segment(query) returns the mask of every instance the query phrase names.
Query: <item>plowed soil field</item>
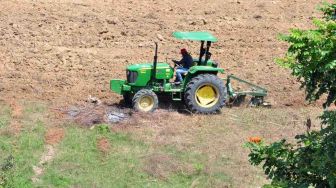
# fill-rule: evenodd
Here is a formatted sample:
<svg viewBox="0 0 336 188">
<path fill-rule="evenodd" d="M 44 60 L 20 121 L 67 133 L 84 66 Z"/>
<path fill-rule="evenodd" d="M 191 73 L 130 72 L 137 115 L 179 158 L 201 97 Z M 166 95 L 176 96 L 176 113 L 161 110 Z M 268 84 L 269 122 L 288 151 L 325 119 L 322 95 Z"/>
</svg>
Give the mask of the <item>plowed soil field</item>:
<svg viewBox="0 0 336 188">
<path fill-rule="evenodd" d="M 304 102 L 304 91 L 300 89 L 300 83 L 285 69 L 275 63 L 274 58 L 284 56 L 289 45 L 276 39 L 279 33 L 288 33 L 290 28 L 312 29 L 312 18 L 321 16 L 315 7 L 321 0 L 154 0 L 0 0 L 0 134 L 1 146 L 0 165 L 5 156 L 13 156 L 18 163 L 14 165 L 13 187 L 106 187 L 192 187 L 260 187 L 269 181 L 260 168 L 251 166 L 248 160 L 249 150 L 243 146 L 250 136 L 259 136 L 267 143 L 285 138 L 292 142 L 297 134 L 306 133 L 305 120 L 312 118 L 312 129 L 319 129 L 320 105 L 310 106 Z M 173 31 L 209 31 L 218 38 L 218 42 L 213 44 L 212 58 L 229 73 L 267 88 L 269 92 L 266 100 L 272 104 L 272 108 L 225 108 L 221 114 L 207 116 L 184 113 L 174 109 L 174 103 L 168 103 L 152 114 L 133 113 L 129 108 L 126 120 L 118 124 L 104 125 L 109 104 L 118 103 L 122 98 L 109 90 L 109 81 L 114 78 L 126 79 L 125 69 L 128 65 L 141 62 L 153 62 L 155 40 L 159 42 L 159 61 L 168 61 L 180 58 L 180 48 L 187 48 L 194 57 L 198 56 L 199 42 L 179 41 L 172 37 Z M 83 103 L 89 99 L 95 99 L 97 104 Z M 76 116 L 75 121 L 69 122 L 67 117 Z"/>
<path fill-rule="evenodd" d="M 214 44 L 212 51 L 213 56 L 227 72 L 261 85 L 269 90 L 268 100 L 275 106 L 304 106 L 303 92 L 299 90 L 299 83 L 291 76 L 289 71 L 282 68 L 274 63 L 275 58 L 283 55 L 287 48 L 286 44 L 278 41 L 276 36 L 280 33 L 286 33 L 292 27 L 309 28 L 313 17 L 320 16 L 315 8 L 319 0 L 210 0 L 187 0 L 183 1 L 169 0 L 106 0 L 102 1 L 84 0 L 2 0 L 0 4 L 0 87 L 1 97 L 8 98 L 22 98 L 47 100 L 57 104 L 70 104 L 87 99 L 89 95 L 96 96 L 107 102 L 118 102 L 121 98 L 109 91 L 109 80 L 113 78 L 125 78 L 125 69 L 127 65 L 138 62 L 151 62 L 153 58 L 153 41 L 159 41 L 159 60 L 164 61 L 170 58 L 180 59 L 179 48 L 186 47 L 197 58 L 199 46 L 197 42 L 178 41 L 171 36 L 172 31 L 209 31 L 219 38 L 219 42 Z"/>
</svg>

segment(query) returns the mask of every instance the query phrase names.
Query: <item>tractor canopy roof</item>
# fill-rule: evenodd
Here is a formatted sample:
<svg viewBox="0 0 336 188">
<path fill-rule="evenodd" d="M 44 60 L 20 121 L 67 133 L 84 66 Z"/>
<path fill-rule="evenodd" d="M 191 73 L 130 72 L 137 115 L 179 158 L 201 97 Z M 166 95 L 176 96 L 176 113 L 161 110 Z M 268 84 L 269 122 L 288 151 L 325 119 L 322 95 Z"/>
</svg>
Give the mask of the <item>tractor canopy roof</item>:
<svg viewBox="0 0 336 188">
<path fill-rule="evenodd" d="M 203 41 L 217 42 L 218 41 L 216 37 L 214 37 L 211 33 L 207 32 L 173 32 L 173 36 L 178 39 L 190 40 Z"/>
</svg>

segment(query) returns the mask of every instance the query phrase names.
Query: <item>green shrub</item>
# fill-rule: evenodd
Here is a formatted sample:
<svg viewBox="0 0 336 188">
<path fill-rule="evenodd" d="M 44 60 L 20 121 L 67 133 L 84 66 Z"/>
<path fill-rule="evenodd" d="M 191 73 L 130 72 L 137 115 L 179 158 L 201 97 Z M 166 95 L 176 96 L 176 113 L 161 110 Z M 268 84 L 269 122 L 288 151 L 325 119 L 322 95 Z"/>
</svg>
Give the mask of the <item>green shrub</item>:
<svg viewBox="0 0 336 188">
<path fill-rule="evenodd" d="M 322 122 L 321 131 L 310 131 L 310 122 L 307 122 L 308 133 L 296 136 L 296 144 L 287 143 L 285 139 L 268 145 L 262 142 L 258 143 L 250 142 L 246 144 L 250 150 L 249 159 L 252 165 L 262 165 L 265 174 L 272 180 L 270 185 L 266 185 L 263 187 L 309 187 L 311 186 L 321 188 L 336 187 L 336 111 L 327 111 L 327 109 L 320 118 Z M 279 38 L 291 44 L 285 57 L 277 59 L 277 63 L 292 70 L 292 75 L 296 76 L 301 83 L 301 87 L 306 90 L 306 100 L 311 102 L 320 99 L 324 94 L 328 97 L 323 105 L 326 110 L 330 105 L 336 104 L 336 21 L 335 23 L 336 4 L 324 3 L 320 8 L 324 15 L 322 19 L 315 19 L 314 23 L 317 28 L 312 30 L 307 30 L 293 29 L 289 35 L 281 35 Z"/>
</svg>

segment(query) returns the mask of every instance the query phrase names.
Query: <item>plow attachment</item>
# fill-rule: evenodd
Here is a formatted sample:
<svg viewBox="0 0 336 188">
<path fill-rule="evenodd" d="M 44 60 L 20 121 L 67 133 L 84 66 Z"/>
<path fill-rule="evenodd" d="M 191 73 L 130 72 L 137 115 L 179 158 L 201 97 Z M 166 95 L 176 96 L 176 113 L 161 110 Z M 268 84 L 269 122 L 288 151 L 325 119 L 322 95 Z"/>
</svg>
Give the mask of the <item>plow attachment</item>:
<svg viewBox="0 0 336 188">
<path fill-rule="evenodd" d="M 245 80 L 239 78 L 233 75 L 229 75 L 226 80 L 226 84 L 228 97 L 227 104 L 229 106 L 238 105 L 242 104 L 245 100 L 246 96 L 250 96 L 251 97 L 250 101 L 248 105 L 251 106 L 261 106 L 268 107 L 271 105 L 263 100 L 267 95 L 267 90 L 264 88 L 252 83 Z M 235 90 L 232 86 L 232 81 L 237 81 L 237 82 L 246 86 L 251 89 L 241 91 L 239 90 L 235 91 Z"/>
</svg>

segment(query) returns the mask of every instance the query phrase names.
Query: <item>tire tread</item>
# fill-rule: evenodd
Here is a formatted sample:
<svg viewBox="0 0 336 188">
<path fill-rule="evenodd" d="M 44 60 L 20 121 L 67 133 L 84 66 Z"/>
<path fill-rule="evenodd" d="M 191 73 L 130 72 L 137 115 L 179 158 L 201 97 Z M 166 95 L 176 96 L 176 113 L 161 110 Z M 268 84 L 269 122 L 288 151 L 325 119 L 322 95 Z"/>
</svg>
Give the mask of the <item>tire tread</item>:
<svg viewBox="0 0 336 188">
<path fill-rule="evenodd" d="M 196 76 L 187 84 L 185 92 L 185 97 L 184 95 L 185 102 L 188 108 L 193 112 L 204 114 L 210 114 L 217 113 L 219 112 L 221 108 L 225 106 L 226 94 L 226 89 L 224 85 L 222 80 L 215 75 L 211 74 L 201 74 Z M 193 99 L 195 95 L 195 88 L 202 84 L 203 83 L 211 83 L 216 86 L 218 86 L 218 88 L 220 95 L 219 100 L 215 106 L 211 107 L 209 111 L 209 109 L 205 109 L 197 105 L 196 101 Z"/>
<path fill-rule="evenodd" d="M 135 111 L 141 111 L 137 106 L 138 100 L 139 102 L 140 97 L 145 96 L 150 96 L 154 98 L 154 104 L 153 108 L 149 111 L 147 112 L 152 112 L 156 110 L 158 107 L 158 98 L 156 94 L 151 90 L 147 89 L 142 89 L 137 92 L 136 93 L 133 98 L 132 101 L 132 105 Z"/>
</svg>

